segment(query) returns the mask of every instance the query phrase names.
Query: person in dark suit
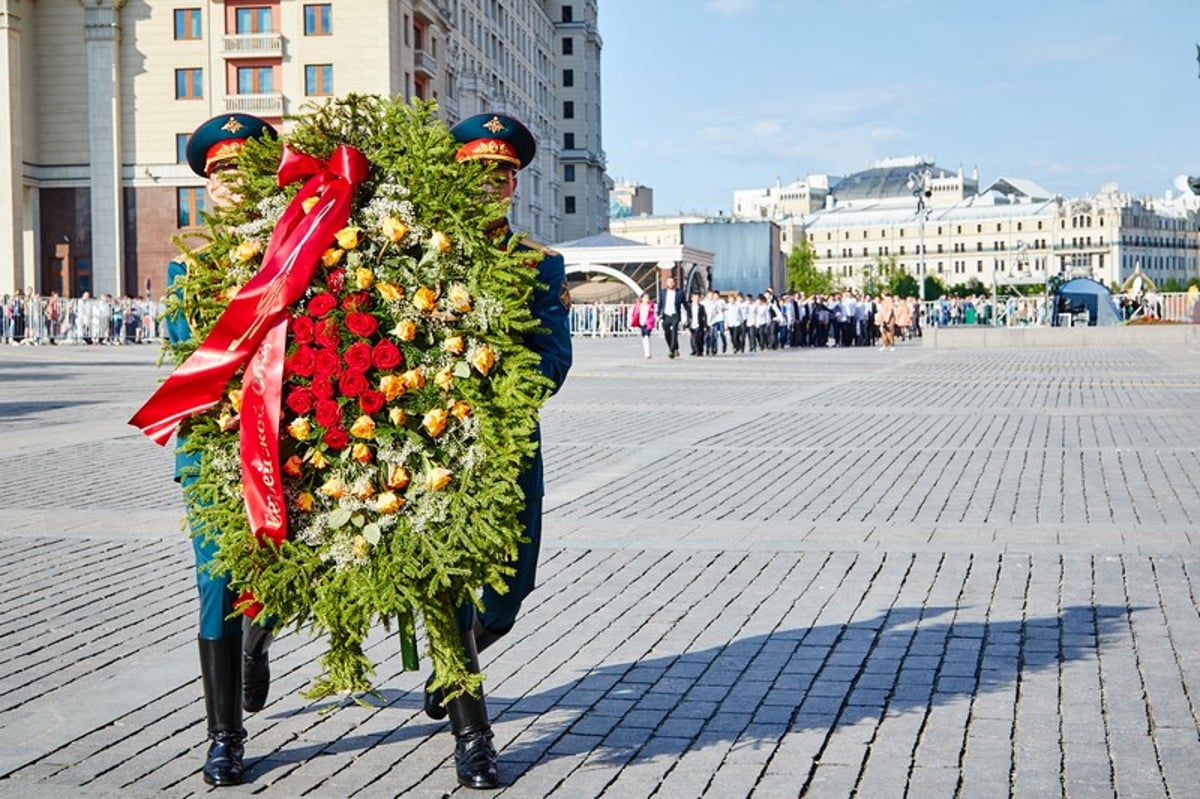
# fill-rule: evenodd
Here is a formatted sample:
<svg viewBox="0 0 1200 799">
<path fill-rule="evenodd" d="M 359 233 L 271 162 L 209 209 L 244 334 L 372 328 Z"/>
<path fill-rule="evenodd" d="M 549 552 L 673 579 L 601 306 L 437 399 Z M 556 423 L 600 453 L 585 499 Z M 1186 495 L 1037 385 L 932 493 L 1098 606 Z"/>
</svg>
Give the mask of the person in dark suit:
<svg viewBox="0 0 1200 799">
<path fill-rule="evenodd" d="M 202 778 L 210 785 L 231 786 L 242 782 L 244 746 L 247 735 L 243 723 L 243 710 L 254 712 L 264 707 L 269 685 L 267 650 L 272 638 L 269 626 L 233 614 L 238 594 L 230 590 L 228 574 L 214 573 L 208 566 L 218 553 L 217 541 L 193 524 L 192 537 L 200 604 L 198 641 L 209 741 Z M 207 181 L 206 191 L 209 201 L 219 208 L 240 202 L 236 189 L 222 178 L 222 173 L 232 166 L 247 139 L 277 135 L 272 125 L 249 114 L 228 114 L 215 117 L 198 126 L 189 139 L 186 151 L 189 167 Z M 186 488 L 199 478 L 200 453 L 184 453 L 185 434 L 179 435 L 175 478 Z M 171 341 L 178 343 L 192 338 L 192 329 L 181 313 L 166 318 L 166 332 Z M 177 258 L 168 264 L 167 280 L 169 288 L 188 271 L 185 262 Z"/>
<path fill-rule="evenodd" d="M 524 599 L 534 590 L 540 543 L 544 486 L 542 457 L 540 446 L 530 464 L 517 480 L 525 495 L 525 505 L 519 516 L 527 540 L 519 546 L 513 574 L 506 579 L 507 591 L 502 593 L 485 586 L 481 596 L 482 612 L 469 603 L 458 610 L 459 627 L 469 671 L 479 672 L 478 655 L 511 630 Z M 517 248 L 542 253 L 537 265 L 539 286 L 531 298 L 531 310 L 544 329 L 526 338 L 525 344 L 540 356 L 540 371 L 554 383 L 554 391 L 561 387 L 573 362 L 569 320 L 570 300 L 562 254 L 524 237 Z M 450 132 L 461 145 L 456 156 L 460 160 L 483 160 L 492 163 L 489 184 L 498 195 L 511 200 L 517 187 L 517 172 L 529 164 L 536 154 L 536 142 L 530 131 L 519 121 L 503 114 L 487 113 L 469 117 L 454 125 Z M 426 683 L 424 710 L 433 719 L 449 717 L 456 742 L 455 755 L 458 782 L 467 788 L 487 789 L 499 787 L 497 757 L 483 693 L 476 696 L 466 693 L 445 702 L 440 690 L 432 689 L 433 674 Z M 513 235 L 505 219 L 489 231 L 504 245 Z"/>
<path fill-rule="evenodd" d="M 685 309 L 686 317 L 686 326 L 690 334 L 690 355 L 695 356 L 704 356 L 708 325 L 707 310 L 698 292 L 694 292 L 691 296 L 690 301 Z"/>
<path fill-rule="evenodd" d="M 679 357 L 679 328 L 684 303 L 683 293 L 676 288 L 676 282 L 674 276 L 667 276 L 659 290 L 656 312 L 661 322 L 668 349 L 668 358 L 675 358 Z"/>
</svg>

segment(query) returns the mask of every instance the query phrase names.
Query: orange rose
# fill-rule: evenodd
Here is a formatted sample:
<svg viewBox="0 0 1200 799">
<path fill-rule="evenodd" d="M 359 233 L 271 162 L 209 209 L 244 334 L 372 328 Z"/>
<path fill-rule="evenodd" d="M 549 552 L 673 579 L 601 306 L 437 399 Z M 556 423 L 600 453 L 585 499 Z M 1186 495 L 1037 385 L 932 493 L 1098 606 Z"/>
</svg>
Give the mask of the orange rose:
<svg viewBox="0 0 1200 799">
<path fill-rule="evenodd" d="M 437 294 L 434 290 L 423 286 L 416 290 L 413 296 L 412 301 L 413 305 L 422 313 L 429 313 L 436 309 Z"/>
<path fill-rule="evenodd" d="M 404 410 L 398 407 L 391 407 L 388 414 L 389 419 L 394 426 L 399 427 L 403 426 L 407 420 L 407 416 Z"/>
<path fill-rule="evenodd" d="M 311 512 L 314 502 L 314 496 L 308 492 L 303 492 L 296 497 L 296 504 L 299 509 L 306 512 Z"/>
<path fill-rule="evenodd" d="M 432 438 L 436 438 L 444 432 L 448 418 L 447 411 L 438 407 L 427 412 L 423 418 L 422 425 Z"/>
<path fill-rule="evenodd" d="M 465 339 L 460 335 L 453 335 L 445 339 L 442 346 L 445 351 L 454 355 L 461 355 L 465 349 Z"/>
<path fill-rule="evenodd" d="M 490 347 L 484 345 L 475 350 L 469 357 L 470 362 L 479 372 L 485 376 L 489 373 L 495 363 L 495 354 Z"/>
<path fill-rule="evenodd" d="M 417 390 L 423 388 L 426 383 L 426 379 L 423 367 L 419 367 L 407 371 L 400 375 L 407 390 Z"/>
<path fill-rule="evenodd" d="M 441 390 L 448 392 L 451 390 L 453 383 L 452 366 L 448 365 L 442 369 L 435 375 L 434 382 Z"/>
<path fill-rule="evenodd" d="M 379 389 L 387 401 L 391 401 L 404 394 L 406 389 L 405 382 L 400 376 L 394 375 L 385 375 L 380 380 Z"/>
<path fill-rule="evenodd" d="M 410 475 L 405 467 L 392 464 L 388 466 L 387 475 L 385 482 L 386 486 L 390 489 L 400 490 L 406 487 L 410 481 Z"/>
<path fill-rule="evenodd" d="M 430 238 L 430 245 L 442 254 L 446 254 L 451 250 L 452 246 L 450 238 L 440 231 L 434 231 Z"/>
<path fill-rule="evenodd" d="M 397 301 L 403 298 L 403 288 L 391 283 L 381 281 L 374 284 L 376 289 L 385 301 L 392 302 Z"/>
<path fill-rule="evenodd" d="M 228 397 L 235 412 L 240 413 L 241 410 L 243 393 L 240 389 L 233 389 L 228 392 Z"/>
<path fill-rule="evenodd" d="M 306 416 L 296 417 L 287 427 L 287 431 L 291 437 L 297 440 L 306 440 L 311 436 L 312 430 L 310 423 Z"/>
<path fill-rule="evenodd" d="M 356 461 L 364 464 L 369 463 L 372 459 L 372 453 L 370 447 L 366 444 L 362 442 L 358 442 L 353 445 L 351 452 L 351 457 Z"/>
<path fill-rule="evenodd" d="M 407 342 L 411 341 L 416 337 L 417 331 L 416 324 L 410 320 L 401 320 L 391 333 L 400 340 Z"/>
<path fill-rule="evenodd" d="M 376 426 L 374 420 L 368 415 L 363 415 L 359 416 L 350 427 L 349 432 L 357 438 L 361 438 L 368 439 L 374 436 Z"/>
<path fill-rule="evenodd" d="M 450 410 L 451 415 L 460 421 L 465 420 L 471 413 L 471 407 L 466 401 L 455 401 Z"/>
<path fill-rule="evenodd" d="M 369 289 L 375 282 L 375 276 L 371 269 L 364 267 L 357 267 L 354 274 L 356 287 L 361 290 Z"/>
<path fill-rule="evenodd" d="M 395 513 L 404 504 L 404 500 L 392 492 L 382 492 L 376 499 L 374 505 L 375 510 L 380 513 L 387 514 Z"/>
<path fill-rule="evenodd" d="M 330 248 L 325 250 L 321 257 L 321 262 L 327 267 L 332 267 L 336 265 L 341 261 L 344 251 L 338 248 Z"/>
<path fill-rule="evenodd" d="M 385 237 L 394 243 L 400 243 L 404 238 L 408 231 L 408 226 L 402 221 L 395 217 L 388 217 L 382 221 L 382 231 Z"/>
<path fill-rule="evenodd" d="M 466 313 L 472 310 L 472 299 L 466 288 L 460 284 L 453 284 L 448 291 L 448 298 L 455 310 L 461 313 Z"/>
<path fill-rule="evenodd" d="M 290 476 L 296 477 L 301 474 L 302 460 L 298 455 L 293 454 L 286 460 L 282 466 L 283 472 Z"/>
<path fill-rule="evenodd" d="M 316 469 L 324 469 L 328 465 L 328 461 L 320 450 L 312 450 L 309 457 L 310 462 Z"/>
<path fill-rule="evenodd" d="M 426 490 L 431 491 L 439 491 L 446 487 L 450 482 L 453 475 L 452 471 L 438 467 L 432 469 L 426 474 L 424 482 Z"/>
<path fill-rule="evenodd" d="M 375 495 L 375 487 L 369 479 L 363 478 L 355 482 L 351 493 L 357 498 L 361 500 L 365 500 L 370 498 Z"/>
<path fill-rule="evenodd" d="M 328 497 L 335 499 L 343 497 L 346 492 L 345 486 L 340 479 L 336 477 L 332 477 L 326 481 L 323 485 L 318 488 L 318 492 Z"/>
<path fill-rule="evenodd" d="M 350 250 L 354 249 L 358 246 L 360 229 L 356 227 L 351 226 L 339 230 L 335 235 L 335 239 L 339 247 L 346 250 Z"/>
</svg>

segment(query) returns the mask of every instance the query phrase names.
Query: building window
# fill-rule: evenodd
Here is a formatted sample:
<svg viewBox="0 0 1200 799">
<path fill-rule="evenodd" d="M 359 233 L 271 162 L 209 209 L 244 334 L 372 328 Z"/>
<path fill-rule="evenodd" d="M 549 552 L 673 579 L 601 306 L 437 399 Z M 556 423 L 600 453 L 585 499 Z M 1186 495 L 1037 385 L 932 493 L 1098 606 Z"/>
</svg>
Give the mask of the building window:
<svg viewBox="0 0 1200 799">
<path fill-rule="evenodd" d="M 198 68 L 175 69 L 176 99 L 203 99 L 203 70 Z"/>
<path fill-rule="evenodd" d="M 201 213 L 204 209 L 205 188 L 201 187 L 179 187 L 177 191 L 177 226 L 181 228 L 201 225 Z"/>
<path fill-rule="evenodd" d="M 240 34 L 251 34 L 272 32 L 272 20 L 271 7 L 242 7 L 235 10 L 235 33 Z"/>
<path fill-rule="evenodd" d="M 179 40 L 198 40 L 202 38 L 201 8 L 174 9 L 174 39 Z"/>
<path fill-rule="evenodd" d="M 573 37 L 564 37 L 562 41 L 562 55 L 573 55 Z"/>
<path fill-rule="evenodd" d="M 573 119 L 575 115 L 574 102 L 572 101 L 564 101 L 563 106 L 563 117 L 566 119 Z"/>
<path fill-rule="evenodd" d="M 576 198 L 573 196 L 565 196 L 565 213 L 570 214 L 576 213 Z"/>
<path fill-rule="evenodd" d="M 573 6 L 568 4 L 563 6 L 561 10 L 561 21 L 565 23 L 573 22 Z"/>
<path fill-rule="evenodd" d="M 309 96 L 327 96 L 333 94 L 332 65 L 325 64 L 305 66 L 305 94 Z"/>
<path fill-rule="evenodd" d="M 564 133 L 564 149 L 575 149 L 575 134 L 572 132 Z"/>
<path fill-rule="evenodd" d="M 237 67 L 237 94 L 242 95 L 274 94 L 274 69 L 268 65 L 259 67 Z"/>
<path fill-rule="evenodd" d="M 176 133 L 175 137 L 176 163 L 180 164 L 187 163 L 187 145 L 191 135 L 187 133 Z"/>
<path fill-rule="evenodd" d="M 305 4 L 304 9 L 304 34 L 308 36 L 318 36 L 331 35 L 331 4 L 326 3 L 322 4 Z"/>
<path fill-rule="evenodd" d="M 575 182 L 575 165 L 569 164 L 564 166 L 564 182 Z"/>
<path fill-rule="evenodd" d="M 563 87 L 574 87 L 574 78 L 573 69 L 564 69 L 562 72 L 562 83 Z"/>
</svg>

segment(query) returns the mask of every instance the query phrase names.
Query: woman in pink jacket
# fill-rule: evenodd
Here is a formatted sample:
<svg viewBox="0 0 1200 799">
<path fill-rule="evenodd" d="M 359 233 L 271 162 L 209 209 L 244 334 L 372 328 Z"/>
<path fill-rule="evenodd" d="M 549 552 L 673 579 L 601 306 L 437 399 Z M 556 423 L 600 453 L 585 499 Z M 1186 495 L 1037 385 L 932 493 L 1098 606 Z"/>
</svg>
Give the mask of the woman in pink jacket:
<svg viewBox="0 0 1200 799">
<path fill-rule="evenodd" d="M 637 302 L 632 308 L 630 320 L 630 328 L 640 331 L 644 358 L 651 359 L 650 346 L 651 335 L 655 327 L 655 312 L 653 304 L 646 293 L 642 292 Z"/>
</svg>

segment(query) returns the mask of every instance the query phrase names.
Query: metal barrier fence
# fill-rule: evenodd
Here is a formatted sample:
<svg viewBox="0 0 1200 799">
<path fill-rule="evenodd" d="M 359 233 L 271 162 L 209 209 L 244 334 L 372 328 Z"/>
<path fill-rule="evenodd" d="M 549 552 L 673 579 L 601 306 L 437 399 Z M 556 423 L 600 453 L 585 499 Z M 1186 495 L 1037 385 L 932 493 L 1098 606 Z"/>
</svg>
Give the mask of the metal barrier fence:
<svg viewBox="0 0 1200 799">
<path fill-rule="evenodd" d="M 163 310 L 161 302 L 142 299 L 131 299 L 42 297 L 34 296 L 2 297 L 0 324 L 0 342 L 15 344 L 49 344 L 66 343 L 89 344 L 132 344 L 158 340 L 163 331 L 160 319 Z"/>
</svg>

